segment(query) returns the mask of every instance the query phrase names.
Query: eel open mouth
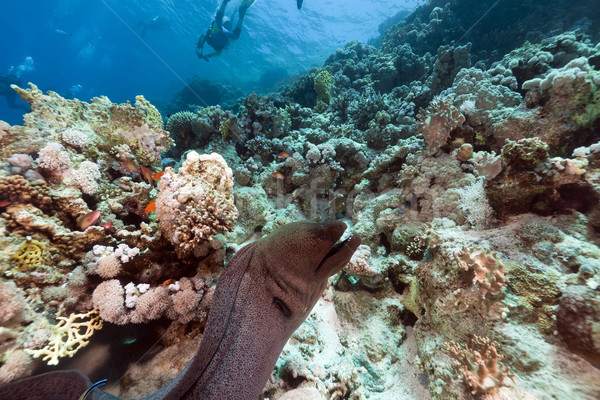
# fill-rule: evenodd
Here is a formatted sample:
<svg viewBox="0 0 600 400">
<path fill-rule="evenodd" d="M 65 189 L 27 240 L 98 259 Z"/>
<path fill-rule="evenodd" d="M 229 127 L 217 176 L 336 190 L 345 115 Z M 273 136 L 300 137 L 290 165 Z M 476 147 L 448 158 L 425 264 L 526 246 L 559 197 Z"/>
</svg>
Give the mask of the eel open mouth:
<svg viewBox="0 0 600 400">
<path fill-rule="evenodd" d="M 359 235 L 355 234 L 350 234 L 346 239 L 335 244 L 325 256 L 317 268 L 317 271 L 324 271 L 328 273 L 328 275 L 333 275 L 346 265 L 358 247 L 361 243 L 361 239 Z"/>
</svg>

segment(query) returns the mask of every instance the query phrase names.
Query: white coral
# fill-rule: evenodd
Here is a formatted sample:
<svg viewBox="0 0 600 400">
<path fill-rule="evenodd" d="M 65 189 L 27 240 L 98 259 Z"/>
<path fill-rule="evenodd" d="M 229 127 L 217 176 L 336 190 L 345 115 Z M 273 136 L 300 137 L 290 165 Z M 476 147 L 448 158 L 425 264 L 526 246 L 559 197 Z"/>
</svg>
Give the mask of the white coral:
<svg viewBox="0 0 600 400">
<path fill-rule="evenodd" d="M 459 195 L 458 206 L 465 214 L 467 221 L 473 226 L 477 228 L 485 228 L 491 222 L 493 215 L 493 210 L 490 206 L 488 200 L 487 195 L 483 186 L 483 180 L 478 180 L 471 184 L 457 190 Z"/>
<path fill-rule="evenodd" d="M 118 275 L 121 270 L 121 263 L 118 258 L 114 255 L 107 255 L 99 258 L 96 263 L 94 270 L 97 274 L 103 278 L 112 278 Z"/>
<path fill-rule="evenodd" d="M 114 252 L 115 256 L 120 258 L 121 262 L 125 263 L 127 262 L 132 258 L 140 252 L 139 248 L 135 247 L 131 248 L 126 244 L 121 243 L 123 244 L 119 244 L 117 248 Z"/>
<path fill-rule="evenodd" d="M 78 148 L 82 148 L 90 143 L 90 139 L 88 135 L 81 131 L 77 129 L 73 128 L 69 128 L 62 132 L 62 139 L 65 143 Z"/>
<path fill-rule="evenodd" d="M 71 161 L 69 154 L 61 144 L 56 142 L 50 142 L 44 147 L 39 151 L 38 163 L 40 167 L 57 170 L 64 169 L 68 167 Z"/>
<path fill-rule="evenodd" d="M 93 194 L 97 192 L 99 187 L 97 180 L 101 178 L 100 170 L 97 164 L 87 160 L 80 163 L 78 168 L 71 171 L 71 175 L 66 178 L 66 183 L 73 185 L 81 189 L 85 194 Z"/>
</svg>

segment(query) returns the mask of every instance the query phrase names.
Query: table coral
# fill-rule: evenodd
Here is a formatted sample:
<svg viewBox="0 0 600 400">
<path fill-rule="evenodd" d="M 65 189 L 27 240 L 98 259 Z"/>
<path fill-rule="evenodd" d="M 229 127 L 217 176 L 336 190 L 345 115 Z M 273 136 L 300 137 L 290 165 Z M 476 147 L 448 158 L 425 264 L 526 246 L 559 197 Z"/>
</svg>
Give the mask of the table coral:
<svg viewBox="0 0 600 400">
<path fill-rule="evenodd" d="M 93 141 L 95 145 L 83 149 L 84 153 L 98 158 L 99 152 L 105 159 L 107 154 L 112 154 L 113 147 L 124 144 L 128 145 L 138 162 L 146 165 L 159 163 L 161 152 L 166 150 L 172 143 L 167 132 L 162 129 L 162 120 L 156 109 L 142 97 L 138 96 L 133 107 L 130 103 L 114 104 L 105 97 L 93 98 L 89 104 L 76 99 L 68 100 L 53 92 L 43 94 L 36 85 L 30 84 L 30 89 L 23 89 L 13 85 L 13 89 L 26 101 L 30 104 L 32 111 L 25 116 L 25 127 L 35 132 L 35 137 L 42 136 L 37 133 L 44 131 L 45 138 L 57 141 L 62 140 L 62 133 L 68 129 L 78 129 L 89 136 L 89 141 Z M 67 134 L 67 144 L 70 138 Z"/>
</svg>

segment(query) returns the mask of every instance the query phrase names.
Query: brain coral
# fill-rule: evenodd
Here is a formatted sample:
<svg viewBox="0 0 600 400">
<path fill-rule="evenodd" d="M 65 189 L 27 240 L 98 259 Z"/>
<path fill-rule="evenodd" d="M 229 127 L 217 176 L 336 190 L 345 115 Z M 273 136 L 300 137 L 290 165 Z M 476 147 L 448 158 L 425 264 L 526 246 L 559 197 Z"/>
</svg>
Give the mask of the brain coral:
<svg viewBox="0 0 600 400">
<path fill-rule="evenodd" d="M 204 255 L 208 248 L 207 244 L 215 234 L 226 231 L 231 231 L 238 214 L 231 193 L 233 186 L 232 170 L 228 167 L 225 161 L 219 154 L 201 155 L 193 151 L 187 154 L 187 159 L 176 174 L 172 168 L 167 168 L 159 183 L 159 192 L 156 205 L 160 234 L 173 244 L 179 257 L 183 258 L 192 255 L 199 257 Z"/>
</svg>

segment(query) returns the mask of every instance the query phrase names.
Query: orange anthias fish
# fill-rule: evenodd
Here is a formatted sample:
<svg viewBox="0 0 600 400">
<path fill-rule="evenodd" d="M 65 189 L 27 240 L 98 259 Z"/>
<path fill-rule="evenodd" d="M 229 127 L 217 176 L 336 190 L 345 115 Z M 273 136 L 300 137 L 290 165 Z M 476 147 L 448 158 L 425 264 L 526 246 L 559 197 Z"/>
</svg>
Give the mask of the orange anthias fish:
<svg viewBox="0 0 600 400">
<path fill-rule="evenodd" d="M 284 151 L 284 152 L 279 153 L 277 157 L 277 158 L 281 159 L 285 159 L 293 156 L 289 153 Z"/>
<path fill-rule="evenodd" d="M 174 280 L 172 279 L 168 279 L 164 281 L 162 285 L 163 286 L 167 286 Z"/>
<path fill-rule="evenodd" d="M 108 229 L 112 228 L 113 223 L 112 220 L 108 220 L 107 222 L 101 225 L 105 230 L 110 230 Z"/>
<path fill-rule="evenodd" d="M 151 213 L 156 211 L 156 201 L 151 201 L 146 207 L 144 211 L 147 214 Z"/>
<path fill-rule="evenodd" d="M 131 160 L 123 162 L 120 164 L 125 168 L 127 172 L 135 171 L 137 172 L 141 172 L 139 167 Z"/>
<path fill-rule="evenodd" d="M 160 181 L 160 180 L 165 173 L 165 171 L 160 171 L 162 172 L 157 172 L 157 173 L 153 175 L 152 179 L 156 181 Z"/>
<path fill-rule="evenodd" d="M 156 171 L 151 168 L 145 167 L 139 167 L 139 171 L 140 173 L 147 182 L 152 186 L 153 184 L 153 178 L 156 173 Z"/>
<path fill-rule="evenodd" d="M 286 176 L 282 173 L 278 171 L 274 172 L 270 175 L 272 176 L 278 180 L 285 180 L 286 178 Z"/>
<path fill-rule="evenodd" d="M 9 201 L 0 201 L 0 207 L 5 207 L 9 205 L 10 204 L 12 203 Z"/>
<path fill-rule="evenodd" d="M 87 228 L 95 224 L 99 219 L 101 214 L 101 210 L 96 210 L 84 215 L 79 217 L 77 220 L 77 224 L 81 230 L 85 231 Z"/>
</svg>

